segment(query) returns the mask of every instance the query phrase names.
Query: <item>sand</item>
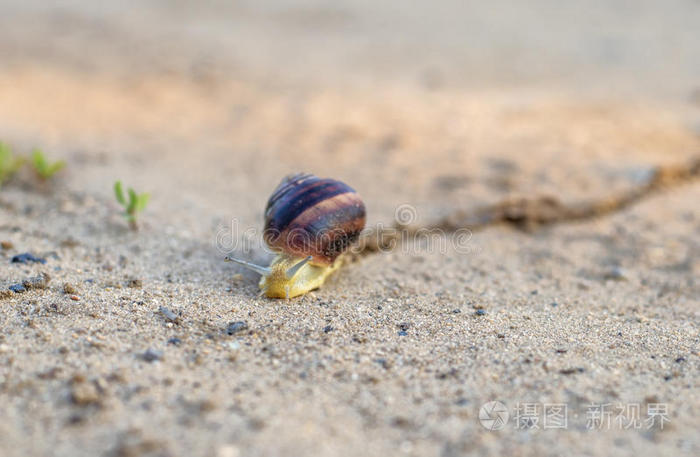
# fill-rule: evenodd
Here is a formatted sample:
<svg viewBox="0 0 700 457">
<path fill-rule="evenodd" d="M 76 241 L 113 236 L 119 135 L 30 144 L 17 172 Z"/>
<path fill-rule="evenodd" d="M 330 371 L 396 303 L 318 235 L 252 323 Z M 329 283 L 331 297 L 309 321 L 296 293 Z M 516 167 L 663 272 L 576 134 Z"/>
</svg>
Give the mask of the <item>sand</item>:
<svg viewBox="0 0 700 457">
<path fill-rule="evenodd" d="M 418 228 L 460 211 L 466 214 L 516 199 L 552 198 L 566 207 L 601 201 L 644 187 L 659 169 L 695 163 L 700 153 L 696 25 L 700 9 L 693 1 L 670 7 L 642 1 L 634 12 L 594 1 L 588 10 L 556 8 L 554 2 L 535 2 L 542 15 L 511 2 L 406 10 L 391 2 L 378 6 L 363 2 L 326 6 L 314 2 L 191 6 L 187 3 L 108 6 L 76 1 L 54 8 L 14 0 L 0 6 L 0 139 L 24 155 L 37 146 L 68 167 L 44 184 L 27 168 L 0 188 L 0 288 L 48 274 L 23 293 L 4 292 L 0 302 L 0 456 L 222 456 L 695 455 L 700 454 L 700 224 L 698 171 L 659 186 L 630 205 L 602 216 L 542 225 L 486 224 L 466 232 L 437 234 L 430 240 L 409 238 L 388 252 L 364 252 L 342 268 L 321 289 L 291 301 L 258 297 L 257 276 L 222 260 L 227 251 L 261 263 L 271 258 L 259 241 L 263 209 L 270 192 L 285 174 L 302 170 L 347 181 L 365 198 L 370 228 L 390 228 L 399 215 Z M 115 179 L 152 195 L 137 232 L 130 230 L 111 192 Z M 479 419 L 481 406 L 491 401 L 502 401 L 511 417 L 501 430 L 489 430 Z M 567 405 L 566 428 L 545 424 L 545 406 Z M 29 251 L 47 263 L 10 263 L 13 257 Z M 601 404 L 611 412 L 610 423 L 590 423 Z M 527 405 L 535 405 L 537 421 L 518 423 Z M 655 407 L 669 421 L 646 421 Z M 627 421 L 639 406 L 639 424 Z"/>
</svg>

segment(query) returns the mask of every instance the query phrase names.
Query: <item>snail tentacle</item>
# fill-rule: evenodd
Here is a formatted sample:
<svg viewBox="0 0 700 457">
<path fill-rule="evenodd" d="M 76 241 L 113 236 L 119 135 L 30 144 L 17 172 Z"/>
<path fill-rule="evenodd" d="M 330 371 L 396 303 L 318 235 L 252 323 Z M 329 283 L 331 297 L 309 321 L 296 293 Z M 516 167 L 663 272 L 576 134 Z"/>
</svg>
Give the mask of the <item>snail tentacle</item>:
<svg viewBox="0 0 700 457">
<path fill-rule="evenodd" d="M 286 277 L 291 280 L 298 272 L 298 271 L 306 265 L 313 257 L 311 256 L 307 256 L 307 257 L 296 264 L 292 267 L 286 270 Z"/>
<path fill-rule="evenodd" d="M 268 275 L 272 273 L 272 269 L 271 268 L 258 265 L 239 259 L 230 256 L 225 257 L 225 261 L 228 261 L 236 263 L 258 273 L 262 275 Z"/>
</svg>

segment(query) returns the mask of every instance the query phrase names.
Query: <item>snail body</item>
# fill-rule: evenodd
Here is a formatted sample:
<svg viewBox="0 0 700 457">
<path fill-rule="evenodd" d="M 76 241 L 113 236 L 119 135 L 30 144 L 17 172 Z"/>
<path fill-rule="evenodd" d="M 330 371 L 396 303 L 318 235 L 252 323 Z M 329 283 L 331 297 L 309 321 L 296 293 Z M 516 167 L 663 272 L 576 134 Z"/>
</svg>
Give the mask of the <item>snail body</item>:
<svg viewBox="0 0 700 457">
<path fill-rule="evenodd" d="M 289 298 L 301 295 L 321 286 L 329 275 L 339 268 L 342 262 L 342 256 L 350 245 L 358 238 L 365 224 L 366 213 L 364 204 L 358 194 L 348 185 L 332 179 L 322 179 L 310 174 L 301 173 L 285 177 L 269 198 L 265 210 L 265 223 L 263 237 L 267 245 L 277 253 L 268 268 L 230 257 L 226 258 L 263 275 L 258 285 L 263 293 L 270 298 Z"/>
</svg>

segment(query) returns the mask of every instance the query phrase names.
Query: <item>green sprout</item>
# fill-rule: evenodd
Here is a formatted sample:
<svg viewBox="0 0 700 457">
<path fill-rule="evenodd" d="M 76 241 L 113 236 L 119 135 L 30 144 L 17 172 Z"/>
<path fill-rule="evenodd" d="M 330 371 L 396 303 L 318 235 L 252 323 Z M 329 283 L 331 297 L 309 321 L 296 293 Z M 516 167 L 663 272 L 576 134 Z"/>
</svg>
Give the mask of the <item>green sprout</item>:
<svg viewBox="0 0 700 457">
<path fill-rule="evenodd" d="M 150 195 L 146 193 L 138 194 L 131 188 L 128 189 L 128 203 L 124 194 L 121 181 L 116 181 L 114 185 L 114 190 L 116 199 L 125 209 L 124 216 L 129 223 L 129 226 L 134 230 L 138 230 L 137 219 L 137 213 L 142 212 L 145 208 L 149 200 Z"/>
<path fill-rule="evenodd" d="M 24 163 L 24 158 L 14 156 L 9 146 L 1 142 L 0 143 L 0 185 L 18 171 Z"/>
<path fill-rule="evenodd" d="M 56 173 L 65 167 L 66 163 L 61 160 L 51 163 L 47 159 L 44 154 L 40 149 L 34 149 L 31 158 L 31 162 L 36 172 L 43 182 L 49 179 Z"/>
</svg>

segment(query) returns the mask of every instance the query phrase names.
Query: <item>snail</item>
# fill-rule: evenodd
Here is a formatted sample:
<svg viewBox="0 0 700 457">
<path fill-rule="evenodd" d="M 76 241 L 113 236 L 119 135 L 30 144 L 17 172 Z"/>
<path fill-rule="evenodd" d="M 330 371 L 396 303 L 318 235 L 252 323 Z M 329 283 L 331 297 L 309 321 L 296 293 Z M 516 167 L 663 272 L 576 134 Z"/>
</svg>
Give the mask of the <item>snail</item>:
<svg viewBox="0 0 700 457">
<path fill-rule="evenodd" d="M 229 256 L 225 258 L 262 275 L 259 285 L 261 293 L 271 298 L 289 298 L 302 295 L 321 286 L 330 274 L 339 268 L 343 255 L 351 244 L 358 238 L 365 225 L 366 212 L 363 201 L 353 189 L 344 183 L 333 179 L 321 179 L 307 172 L 286 176 L 269 197 L 265 208 L 263 237 L 267 245 L 277 254 L 268 267 L 255 264 Z"/>
</svg>

